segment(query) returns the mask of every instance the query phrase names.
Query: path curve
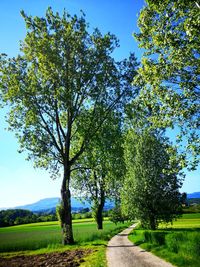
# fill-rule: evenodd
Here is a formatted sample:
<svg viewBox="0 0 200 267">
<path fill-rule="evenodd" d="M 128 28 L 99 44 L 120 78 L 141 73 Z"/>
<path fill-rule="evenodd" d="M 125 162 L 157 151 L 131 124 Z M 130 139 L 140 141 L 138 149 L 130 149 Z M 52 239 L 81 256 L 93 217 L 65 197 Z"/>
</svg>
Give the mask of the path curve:
<svg viewBox="0 0 200 267">
<path fill-rule="evenodd" d="M 107 246 L 106 256 L 108 265 L 108 267 L 174 267 L 173 265 L 146 251 L 135 245 L 130 241 L 128 239 L 128 234 L 135 228 L 137 224 L 135 224 L 130 227 L 126 229 L 112 238 L 109 242 Z"/>
</svg>

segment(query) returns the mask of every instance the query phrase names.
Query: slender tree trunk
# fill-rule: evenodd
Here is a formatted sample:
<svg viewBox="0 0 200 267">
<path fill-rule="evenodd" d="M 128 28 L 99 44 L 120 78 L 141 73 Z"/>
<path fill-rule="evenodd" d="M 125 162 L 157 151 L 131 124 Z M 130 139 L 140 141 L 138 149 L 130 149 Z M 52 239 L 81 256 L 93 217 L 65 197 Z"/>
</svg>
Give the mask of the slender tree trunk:
<svg viewBox="0 0 200 267">
<path fill-rule="evenodd" d="M 98 205 L 97 209 L 96 218 L 97 226 L 98 230 L 104 229 L 103 228 L 103 220 L 102 211 L 100 205 Z"/>
<path fill-rule="evenodd" d="M 63 237 L 62 241 L 63 245 L 69 244 L 73 244 L 74 243 L 72 227 L 71 207 L 71 194 L 69 189 L 70 175 L 70 166 L 64 166 L 64 173 L 62 185 L 61 190 L 61 213 L 62 213 L 60 217 L 61 217 L 61 223 L 63 235 Z"/>
</svg>

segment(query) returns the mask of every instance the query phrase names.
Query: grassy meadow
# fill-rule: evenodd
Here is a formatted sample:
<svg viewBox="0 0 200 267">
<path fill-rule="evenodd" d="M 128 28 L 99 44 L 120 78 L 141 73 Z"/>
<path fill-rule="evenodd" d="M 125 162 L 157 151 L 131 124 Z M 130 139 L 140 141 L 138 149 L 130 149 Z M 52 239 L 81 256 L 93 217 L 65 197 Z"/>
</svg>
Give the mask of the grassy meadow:
<svg viewBox="0 0 200 267">
<path fill-rule="evenodd" d="M 96 267 L 106 267 L 106 259 L 105 255 L 106 247 L 107 242 L 111 237 L 119 232 L 130 224 L 126 223 L 122 224 L 122 223 L 116 225 L 113 223 L 107 220 L 104 221 L 104 230 L 97 230 L 96 223 L 91 219 L 83 219 L 81 220 L 73 220 L 73 230 L 74 234 L 75 244 L 70 246 L 62 246 L 61 241 L 62 237 L 61 228 L 58 222 L 46 222 L 27 224 L 23 225 L 0 228 L 0 256 L 7 257 L 24 254 L 25 255 L 39 254 L 43 253 L 47 253 L 69 249 L 89 248 L 94 250 L 95 252 L 88 256 L 86 260 L 80 265 L 83 267 L 87 267 L 91 266 Z"/>
<path fill-rule="evenodd" d="M 173 264 L 177 266 L 184 267 L 188 266 L 191 267 L 198 267 L 200 260 L 200 213 L 195 214 L 185 214 L 171 225 L 160 224 L 159 229 L 155 231 L 136 229 L 129 235 L 129 239 L 136 244 L 147 250 L 152 252 L 158 256 L 165 259 Z"/>
</svg>

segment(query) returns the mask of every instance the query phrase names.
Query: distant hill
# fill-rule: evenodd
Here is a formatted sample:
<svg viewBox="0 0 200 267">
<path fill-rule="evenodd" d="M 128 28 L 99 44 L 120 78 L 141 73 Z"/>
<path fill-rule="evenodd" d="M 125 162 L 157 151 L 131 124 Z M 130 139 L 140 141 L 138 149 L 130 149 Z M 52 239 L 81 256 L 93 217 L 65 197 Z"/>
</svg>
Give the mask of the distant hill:
<svg viewBox="0 0 200 267">
<path fill-rule="evenodd" d="M 196 198 L 200 198 L 200 192 L 195 192 L 193 193 L 188 193 L 187 196 L 188 199 Z"/>
<path fill-rule="evenodd" d="M 33 212 L 46 212 L 44 211 L 50 212 L 54 212 L 58 203 L 60 202 L 60 198 L 44 198 L 46 199 L 42 199 L 34 203 L 16 207 L 14 208 L 20 209 L 24 209 L 29 210 Z M 80 210 L 84 208 L 90 208 L 90 204 L 87 202 L 82 202 L 72 197 L 71 201 L 72 203 L 72 211 L 76 211 Z"/>
<path fill-rule="evenodd" d="M 17 209 L 25 209 L 34 212 L 45 212 L 50 213 L 55 212 L 56 207 L 59 202 L 60 202 L 60 198 L 44 198 L 46 199 L 42 199 L 32 204 L 14 207 Z M 71 198 L 72 212 L 76 212 L 80 211 L 85 208 L 91 208 L 90 202 L 83 200 L 84 201 L 78 200 L 77 199 L 73 197 Z M 105 210 L 111 209 L 114 205 L 115 204 L 111 201 L 106 201 L 105 208 Z"/>
<path fill-rule="evenodd" d="M 20 209 L 24 209 L 29 210 L 33 212 L 38 211 L 49 210 L 56 207 L 56 206 L 59 202 L 59 198 L 44 198 L 46 199 L 42 199 L 34 203 L 21 206 L 18 206 L 14 208 Z"/>
</svg>

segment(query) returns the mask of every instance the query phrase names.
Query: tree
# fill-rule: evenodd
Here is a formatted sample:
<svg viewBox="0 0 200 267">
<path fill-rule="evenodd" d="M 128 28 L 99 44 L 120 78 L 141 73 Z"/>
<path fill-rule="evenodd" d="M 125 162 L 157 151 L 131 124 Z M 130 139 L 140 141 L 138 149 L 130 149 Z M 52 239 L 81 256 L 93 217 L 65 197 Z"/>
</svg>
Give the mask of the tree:
<svg viewBox="0 0 200 267">
<path fill-rule="evenodd" d="M 0 213 L 0 227 L 12 226 L 17 224 L 28 223 L 32 222 L 35 218 L 34 213 L 28 210 L 18 209 L 9 209 L 7 210 L 1 210 Z"/>
<path fill-rule="evenodd" d="M 127 220 L 126 216 L 123 215 L 125 214 L 122 214 L 121 206 L 119 205 L 116 206 L 112 209 L 110 213 L 109 220 L 116 224 L 119 223 L 124 223 L 125 220 Z"/>
<path fill-rule="evenodd" d="M 73 173 L 74 177 L 73 182 L 73 186 L 75 190 L 76 194 L 80 195 L 82 191 L 82 197 L 90 201 L 92 204 L 93 217 L 97 223 L 97 229 L 103 229 L 103 210 L 105 203 L 106 199 L 116 198 L 116 193 L 120 194 L 119 193 L 119 189 L 122 183 L 124 176 L 125 167 L 123 159 L 123 150 L 122 146 L 123 140 L 121 126 L 121 118 L 114 113 L 111 113 L 108 119 L 101 129 L 97 132 L 94 140 L 90 144 L 85 154 L 80 159 L 77 163 L 77 171 Z"/>
<path fill-rule="evenodd" d="M 181 203 L 180 199 L 181 195 L 178 190 L 181 186 L 181 179 L 177 176 L 179 168 L 178 166 L 173 166 L 170 162 L 168 153 L 165 151 L 168 144 L 164 142 L 163 138 L 157 137 L 152 133 L 145 131 L 142 133 L 138 133 L 130 130 L 128 131 L 125 143 L 125 159 L 127 171 L 123 189 L 122 192 L 122 207 L 123 211 L 129 218 L 133 219 L 135 218 L 140 219 L 142 226 L 146 228 L 155 229 L 160 221 L 167 222 L 172 222 L 173 219 L 177 217 L 181 207 Z"/>
<path fill-rule="evenodd" d="M 5 54 L 1 54 L 0 65 L 0 97 L 3 103 L 9 107 L 9 112 L 7 118 L 9 125 L 9 129 L 15 132 L 20 145 L 20 151 L 28 151 L 28 160 L 33 159 L 35 167 L 48 169 L 54 178 L 62 173 L 63 177 L 61 189 L 61 203 L 62 211 L 60 215 L 63 234 L 63 244 L 73 244 L 70 192 L 71 170 L 77 160 L 87 147 L 105 121 L 108 115 L 115 106 L 120 104 L 120 100 L 126 98 L 131 91 L 130 81 L 133 77 L 133 72 L 135 61 L 125 60 L 116 63 L 111 54 L 118 45 L 116 37 L 110 33 L 102 35 L 97 28 L 89 35 L 84 13 L 79 19 L 76 15 L 72 17 L 64 11 L 62 16 L 48 8 L 45 18 L 27 16 L 22 10 L 22 15 L 25 21 L 27 29 L 26 39 L 20 45 L 21 54 L 14 58 L 8 58 Z"/>
<path fill-rule="evenodd" d="M 177 136 L 177 141 L 181 144 L 182 139 L 183 151 L 189 152 L 189 156 L 185 161 L 184 166 L 196 167 L 199 161 L 200 145 L 199 133 L 200 125 L 199 107 L 200 103 L 200 60 L 199 62 L 200 53 L 199 49 L 200 45 L 200 6 L 197 1 L 177 0 L 166 0 L 160 1 L 146 0 L 147 4 L 140 13 L 138 24 L 141 33 L 135 34 L 136 39 L 139 43 L 139 47 L 144 48 L 145 52 L 142 58 L 142 62 L 134 82 L 142 88 L 138 102 L 151 110 L 151 115 L 149 120 L 154 127 L 175 127 L 179 132 Z M 192 154 L 193 161 L 188 160 Z"/>
</svg>

